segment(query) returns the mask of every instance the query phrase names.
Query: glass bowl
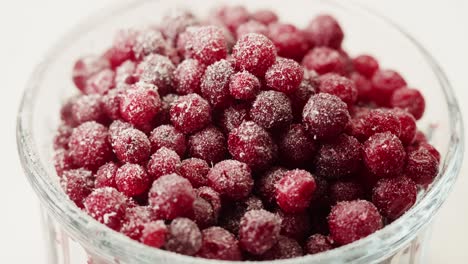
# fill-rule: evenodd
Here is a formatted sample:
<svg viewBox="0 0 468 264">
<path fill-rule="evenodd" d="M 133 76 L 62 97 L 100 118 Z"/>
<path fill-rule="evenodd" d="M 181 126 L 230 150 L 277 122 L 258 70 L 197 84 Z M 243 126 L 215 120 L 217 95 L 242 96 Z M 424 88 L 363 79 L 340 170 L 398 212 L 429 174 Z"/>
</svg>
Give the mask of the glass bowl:
<svg viewBox="0 0 468 264">
<path fill-rule="evenodd" d="M 243 4 L 251 9 L 266 7 L 275 10 L 283 20 L 303 26 L 316 14 L 324 12 L 333 14 L 340 22 L 346 34 L 344 45 L 352 56 L 364 52 L 376 55 L 383 67 L 395 69 L 403 73 L 411 86 L 419 88 L 426 98 L 427 109 L 424 117 L 418 124 L 421 129 L 430 134 L 430 141 L 443 153 L 439 175 L 426 192 L 421 192 L 417 204 L 399 219 L 372 235 L 353 243 L 324 253 L 292 259 L 275 261 L 279 264 L 352 263 L 424 263 L 424 242 L 431 221 L 450 191 L 459 173 L 463 152 L 463 126 L 460 112 L 454 93 L 443 71 L 427 51 L 406 32 L 384 17 L 348 1 L 300 1 L 286 2 L 277 0 L 259 1 L 222 1 L 212 0 L 191 2 L 179 0 L 173 1 L 158 1 L 140 0 L 121 3 L 110 7 L 87 19 L 68 34 L 48 53 L 32 75 L 24 93 L 18 115 L 17 136 L 19 153 L 26 176 L 40 199 L 43 210 L 44 228 L 46 232 L 46 245 L 50 264 L 101 263 L 174 263 L 195 264 L 216 263 L 220 261 L 188 257 L 165 251 L 151 248 L 136 242 L 100 224 L 70 202 L 59 186 L 53 164 L 52 138 L 59 121 L 59 109 L 65 99 L 73 94 L 75 89 L 70 77 L 72 65 L 77 58 L 86 53 L 95 53 L 110 45 L 112 36 L 117 29 L 157 22 L 163 13 L 174 7 L 186 7 L 201 15 L 207 14 L 211 8 L 224 2 L 231 4 Z"/>
</svg>

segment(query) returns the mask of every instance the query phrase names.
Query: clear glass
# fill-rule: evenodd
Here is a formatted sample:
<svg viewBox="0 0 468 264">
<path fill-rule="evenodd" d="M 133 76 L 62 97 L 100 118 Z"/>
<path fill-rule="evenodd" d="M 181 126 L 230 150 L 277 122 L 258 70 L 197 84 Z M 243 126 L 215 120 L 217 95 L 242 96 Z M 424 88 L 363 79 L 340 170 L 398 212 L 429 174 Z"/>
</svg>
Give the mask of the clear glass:
<svg viewBox="0 0 468 264">
<path fill-rule="evenodd" d="M 98 223 L 72 204 L 61 190 L 52 164 L 52 135 L 59 122 L 59 108 L 63 101 L 75 91 L 70 77 L 74 60 L 84 54 L 102 50 L 109 45 L 113 34 L 117 29 L 157 22 L 163 13 L 173 7 L 187 7 L 202 15 L 207 14 L 210 8 L 223 2 L 244 4 L 250 8 L 268 7 L 275 10 L 284 21 L 290 21 L 303 27 L 311 17 L 321 12 L 331 13 L 339 19 L 346 33 L 345 48 L 353 55 L 363 52 L 375 54 L 384 67 L 397 69 L 403 73 L 411 86 L 421 89 L 426 98 L 427 110 L 419 125 L 424 131 L 431 131 L 431 142 L 442 152 L 442 161 L 439 175 L 427 192 L 421 193 L 416 205 L 399 219 L 371 236 L 346 246 L 323 253 L 294 259 L 275 261 L 279 264 L 352 263 L 424 263 L 424 242 L 428 236 L 429 224 L 450 191 L 459 172 L 463 153 L 463 127 L 458 104 L 446 76 L 431 56 L 418 42 L 389 20 L 349 1 L 295 1 L 291 3 L 279 0 L 233 1 L 210 0 L 191 2 L 182 0 L 162 1 L 138 0 L 112 6 L 88 19 L 67 35 L 50 51 L 31 77 L 19 110 L 17 131 L 18 149 L 26 175 L 37 194 L 44 209 L 44 226 L 49 257 L 46 263 L 55 264 L 84 264 L 91 255 L 93 264 L 122 263 L 186 263 L 201 264 L 218 262 L 184 256 L 144 246 Z"/>
</svg>

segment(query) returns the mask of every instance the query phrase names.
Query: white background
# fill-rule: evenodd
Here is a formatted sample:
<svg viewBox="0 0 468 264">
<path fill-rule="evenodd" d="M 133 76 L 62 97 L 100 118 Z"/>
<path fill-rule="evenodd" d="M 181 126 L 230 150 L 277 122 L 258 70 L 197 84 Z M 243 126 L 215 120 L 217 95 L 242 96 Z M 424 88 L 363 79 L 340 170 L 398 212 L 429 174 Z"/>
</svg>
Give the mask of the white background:
<svg viewBox="0 0 468 264">
<path fill-rule="evenodd" d="M 2 119 L 0 122 L 0 263 L 45 263 L 39 216 L 38 203 L 22 172 L 17 156 L 15 140 L 15 118 L 20 96 L 26 81 L 33 68 L 49 46 L 56 42 L 60 36 L 81 19 L 113 1 L 109 0 L 81 0 L 77 1 L 51 0 L 16 0 L 12 1 L 0 0 L 0 93 L 0 112 Z M 357 0 L 388 16 L 405 28 L 426 46 L 441 64 L 456 90 L 465 118 L 468 117 L 468 107 L 466 103 L 468 99 L 468 1 L 460 0 L 431 1 L 427 0 Z M 468 179 L 465 174 L 467 170 L 466 162 L 455 189 L 435 220 L 435 226 L 429 249 L 430 264 L 441 263 L 468 263 L 467 239 L 468 235 L 468 191 Z"/>
</svg>

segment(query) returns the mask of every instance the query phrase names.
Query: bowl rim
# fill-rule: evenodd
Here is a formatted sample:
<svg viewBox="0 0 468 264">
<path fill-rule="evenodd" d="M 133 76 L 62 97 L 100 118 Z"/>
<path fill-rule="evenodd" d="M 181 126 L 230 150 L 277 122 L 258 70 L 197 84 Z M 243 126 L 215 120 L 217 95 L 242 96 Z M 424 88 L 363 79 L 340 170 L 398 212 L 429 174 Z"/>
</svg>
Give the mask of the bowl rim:
<svg viewBox="0 0 468 264">
<path fill-rule="evenodd" d="M 16 130 L 18 151 L 23 169 L 30 183 L 49 213 L 53 215 L 74 238 L 87 243 L 92 247 L 87 249 L 105 258 L 120 257 L 122 261 L 131 260 L 141 263 L 150 263 L 158 260 L 177 261 L 181 263 L 219 263 L 219 260 L 211 260 L 181 255 L 172 252 L 151 248 L 133 240 L 99 223 L 73 204 L 51 179 L 41 162 L 32 131 L 33 110 L 37 91 L 49 63 L 76 38 L 91 29 L 93 25 L 109 19 L 131 8 L 152 0 L 138 0 L 111 4 L 104 12 L 97 12 L 73 28 L 48 51 L 43 59 L 36 67 L 27 84 L 19 107 Z M 372 17 L 381 20 L 398 31 L 419 50 L 437 78 L 440 86 L 443 90 L 449 113 L 450 138 L 449 145 L 445 158 L 441 163 L 439 174 L 434 182 L 422 198 L 406 213 L 397 220 L 371 235 L 353 243 L 322 253 L 284 260 L 274 260 L 277 264 L 318 263 L 325 261 L 329 263 L 342 263 L 345 256 L 352 260 L 345 263 L 370 263 L 384 258 L 396 252 L 417 235 L 417 231 L 430 222 L 435 213 L 445 200 L 458 176 L 463 158 L 464 142 L 463 123 L 459 107 L 453 89 L 441 67 L 426 49 L 412 36 L 390 19 L 353 1 L 345 2 L 333 1 L 327 1 L 334 6 L 354 12 L 363 12 Z M 369 249 L 375 249 L 373 253 L 368 253 Z M 229 261 L 229 263 L 243 263 L 239 262 Z M 358 250 L 364 249 L 365 253 Z"/>
</svg>

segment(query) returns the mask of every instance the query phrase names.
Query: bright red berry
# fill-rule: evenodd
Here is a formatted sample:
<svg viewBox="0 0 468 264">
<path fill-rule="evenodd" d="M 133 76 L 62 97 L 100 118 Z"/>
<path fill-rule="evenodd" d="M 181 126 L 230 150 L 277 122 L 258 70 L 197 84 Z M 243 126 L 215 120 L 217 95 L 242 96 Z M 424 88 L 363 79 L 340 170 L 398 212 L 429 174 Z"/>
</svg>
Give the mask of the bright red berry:
<svg viewBox="0 0 468 264">
<path fill-rule="evenodd" d="M 234 160 L 225 160 L 216 164 L 209 172 L 207 176 L 209 182 L 209 186 L 211 187 L 222 195 L 229 198 L 236 200 L 242 199 L 248 197 L 252 190 L 253 186 L 253 180 L 251 174 L 250 168 L 244 163 Z"/>
<path fill-rule="evenodd" d="M 239 70 L 246 70 L 258 77 L 263 77 L 268 68 L 275 62 L 276 56 L 276 52 L 275 47 L 272 41 L 267 38 L 266 36 L 254 33 L 252 33 L 241 36 L 236 44 L 233 48 L 232 54 L 235 63 L 235 67 Z"/>
<path fill-rule="evenodd" d="M 304 76 L 304 71 L 300 64 L 295 61 L 291 59 L 278 58 L 274 64 L 268 69 L 265 75 L 265 79 L 267 86 L 277 91 L 282 92 L 286 94 L 291 94 L 295 92 L 298 88 Z"/>
<path fill-rule="evenodd" d="M 296 213 L 303 212 L 309 205 L 312 199 L 312 196 L 316 188 L 316 184 L 313 176 L 308 172 L 304 170 L 295 169 L 295 170 L 285 172 L 284 176 L 275 184 L 276 192 L 276 199 L 277 203 L 282 210 L 287 213 Z"/>
<path fill-rule="evenodd" d="M 119 230 L 123 219 L 125 215 L 125 212 L 128 206 L 128 198 L 124 195 L 113 188 L 107 187 L 95 189 L 84 201 L 85 210 L 89 215 L 101 223 L 115 230 Z"/>
<path fill-rule="evenodd" d="M 247 212 L 242 218 L 240 222 L 239 235 L 239 239 L 241 247 L 248 252 L 257 255 L 261 255 L 275 245 L 278 240 L 281 228 L 281 218 L 274 214 L 265 210 L 252 210 Z"/>
<path fill-rule="evenodd" d="M 415 182 L 409 178 L 403 176 L 401 177 L 390 179 L 382 179 L 378 181 L 372 192 L 372 201 L 379 210 L 383 216 L 391 220 L 395 220 L 412 207 L 416 201 L 417 197 L 417 187 Z"/>
</svg>

